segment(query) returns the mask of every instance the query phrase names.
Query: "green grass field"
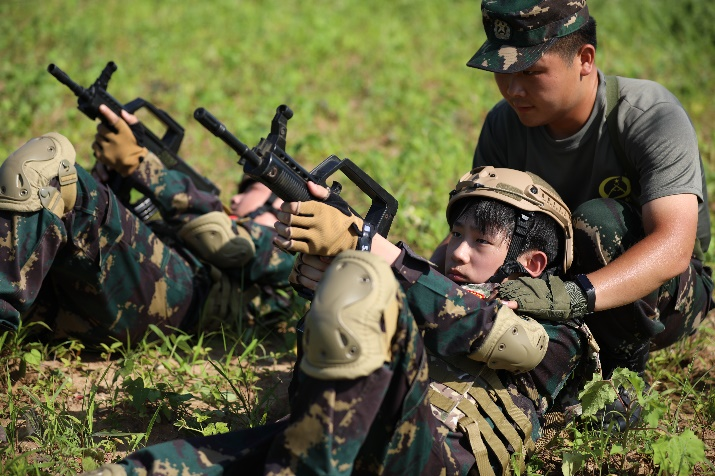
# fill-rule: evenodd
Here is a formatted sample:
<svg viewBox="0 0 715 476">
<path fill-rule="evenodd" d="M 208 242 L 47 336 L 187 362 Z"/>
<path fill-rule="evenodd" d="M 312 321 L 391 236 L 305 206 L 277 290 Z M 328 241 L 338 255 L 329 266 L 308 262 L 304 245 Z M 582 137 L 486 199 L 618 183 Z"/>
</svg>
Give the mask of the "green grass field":
<svg viewBox="0 0 715 476">
<path fill-rule="evenodd" d="M 468 170 L 483 117 L 500 96 L 491 76 L 464 65 L 484 40 L 478 2 L 461 0 L 442 2 L 422 0 L 280 2 L 276 0 L 151 1 L 5 0 L 0 3 L 0 118 L 0 145 L 5 156 L 33 136 L 50 131 L 62 132 L 77 146 L 79 164 L 89 166 L 95 125 L 76 109 L 76 97 L 45 70 L 53 62 L 83 86 L 90 86 L 110 59 L 119 65 L 107 88 L 121 103 L 141 96 L 165 110 L 186 128 L 180 155 L 221 187 L 227 202 L 242 174 L 235 154 L 191 117 L 196 107 L 207 108 L 248 146 L 267 136 L 276 106 L 287 103 L 296 114 L 289 124 L 287 151 L 309 170 L 330 154 L 351 158 L 397 197 L 400 207 L 390 238 L 406 241 L 417 251 L 427 255 L 448 231 L 442 211 L 455 180 Z M 32 343 L 21 334 L 0 336 L 0 395 L 0 426 L 27 428 L 34 412 L 46 423 L 23 439 L 13 435 L 0 444 L 0 474 L 72 474 L 172 434 L 217 432 L 261 422 L 281 413 L 273 404 L 287 375 L 284 368 L 291 363 L 290 339 L 258 332 L 250 335 L 224 335 L 198 342 L 188 337 L 168 337 L 130 350 L 118 345 L 101 356 L 88 356 L 77 342 L 51 348 Z M 715 3 L 695 0 L 665 1 L 591 0 L 589 7 L 599 23 L 598 64 L 606 73 L 657 80 L 677 95 L 692 117 L 708 170 L 709 188 L 715 187 L 715 108 L 711 99 L 715 82 Z M 671 402 L 655 433 L 633 433 L 631 438 L 615 442 L 606 435 L 583 435 L 534 460 L 529 471 L 539 475 L 586 454 L 586 474 L 631 473 L 632 466 L 617 462 L 619 449 L 655 472 L 653 443 L 664 434 L 677 443 L 689 426 L 705 444 L 707 461 L 698 465 L 695 474 L 715 474 L 715 395 L 713 319 L 708 320 L 695 340 L 652 358 L 650 373 L 660 394 Z M 157 370 L 156 361 L 169 362 Z M 707 262 L 715 263 L 711 250 Z"/>
</svg>

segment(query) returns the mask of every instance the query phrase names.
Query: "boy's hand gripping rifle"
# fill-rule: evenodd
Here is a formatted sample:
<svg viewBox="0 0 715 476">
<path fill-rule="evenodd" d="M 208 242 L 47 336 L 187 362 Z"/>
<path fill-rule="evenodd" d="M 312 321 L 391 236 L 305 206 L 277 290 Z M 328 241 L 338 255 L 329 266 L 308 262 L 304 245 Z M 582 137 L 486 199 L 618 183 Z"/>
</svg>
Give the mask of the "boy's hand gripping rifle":
<svg viewBox="0 0 715 476">
<path fill-rule="evenodd" d="M 107 92 L 108 82 L 117 67 L 114 62 L 109 62 L 95 82 L 86 89 L 73 81 L 56 65 L 50 64 L 47 69 L 55 78 L 70 89 L 78 98 L 78 109 L 92 120 L 99 118 L 110 130 L 116 130 L 99 111 L 99 105 L 104 104 L 121 118 L 121 109 L 133 113 L 145 106 L 167 129 L 161 140 L 150 130 L 140 123 L 130 126 L 140 146 L 144 146 L 158 157 L 167 168 L 179 171 L 188 176 L 198 189 L 218 195 L 220 191 L 213 183 L 190 166 L 177 154 L 184 135 L 184 129 L 167 113 L 141 98 L 137 98 L 123 106 Z M 109 185 L 122 202 L 145 222 L 158 210 L 147 196 L 130 205 L 130 194 L 132 187 L 130 180 L 124 179 L 116 173 L 112 173 Z"/>
<path fill-rule="evenodd" d="M 277 109 L 271 124 L 271 131 L 267 138 L 262 138 L 258 144 L 251 149 L 227 130 L 225 126 L 204 108 L 197 108 L 193 115 L 202 125 L 232 148 L 240 157 L 239 164 L 243 165 L 245 174 L 264 184 L 283 200 L 289 202 L 314 200 L 307 187 L 307 182 L 312 181 L 327 188 L 326 179 L 339 169 L 363 192 L 371 198 L 372 203 L 363 221 L 373 226 L 377 233 L 386 238 L 398 208 L 398 201 L 367 174 L 348 159 L 341 160 L 336 155 L 331 155 L 309 173 L 285 152 L 287 129 L 287 122 L 293 115 L 292 109 L 282 104 Z M 332 193 L 339 194 L 342 186 L 335 181 L 330 188 Z"/>
</svg>

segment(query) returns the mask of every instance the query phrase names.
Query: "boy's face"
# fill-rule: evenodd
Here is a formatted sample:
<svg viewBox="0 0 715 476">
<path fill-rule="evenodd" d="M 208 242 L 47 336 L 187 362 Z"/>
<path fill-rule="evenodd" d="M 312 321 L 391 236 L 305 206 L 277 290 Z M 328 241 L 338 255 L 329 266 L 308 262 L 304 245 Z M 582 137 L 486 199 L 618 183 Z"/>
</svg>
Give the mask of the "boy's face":
<svg viewBox="0 0 715 476">
<path fill-rule="evenodd" d="M 473 214 L 463 214 L 452 224 L 451 235 L 447 248 L 445 264 L 445 275 L 457 284 L 484 283 L 494 274 L 504 262 L 508 251 L 509 243 L 501 233 L 491 237 L 476 227 Z"/>
</svg>

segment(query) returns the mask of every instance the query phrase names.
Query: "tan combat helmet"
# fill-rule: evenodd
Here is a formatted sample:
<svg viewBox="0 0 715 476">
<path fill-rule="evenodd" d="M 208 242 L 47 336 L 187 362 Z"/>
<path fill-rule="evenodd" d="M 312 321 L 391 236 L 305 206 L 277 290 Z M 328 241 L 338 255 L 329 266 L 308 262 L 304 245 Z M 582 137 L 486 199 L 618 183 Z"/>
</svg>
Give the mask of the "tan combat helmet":
<svg viewBox="0 0 715 476">
<path fill-rule="evenodd" d="M 524 212 L 517 215 L 517 221 L 507 257 L 515 260 L 521 252 L 521 243 L 531 227 L 529 218 L 535 213 L 544 213 L 555 220 L 563 231 L 565 239 L 562 270 L 566 272 L 572 263 L 573 253 L 573 230 L 570 211 L 556 191 L 542 179 L 535 174 L 507 168 L 497 168 L 490 166 L 476 168 L 462 176 L 454 190 L 450 194 L 450 198 L 447 208 L 447 217 L 454 203 L 468 197 L 482 197 L 494 199 L 510 205 Z"/>
</svg>

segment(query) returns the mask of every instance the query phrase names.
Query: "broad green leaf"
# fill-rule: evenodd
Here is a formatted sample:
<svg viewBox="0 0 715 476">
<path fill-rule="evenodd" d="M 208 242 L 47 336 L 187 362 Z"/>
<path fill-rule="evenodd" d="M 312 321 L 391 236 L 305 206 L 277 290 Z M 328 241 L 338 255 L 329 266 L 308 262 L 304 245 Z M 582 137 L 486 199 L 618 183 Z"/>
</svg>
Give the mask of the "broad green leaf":
<svg viewBox="0 0 715 476">
<path fill-rule="evenodd" d="M 653 445 L 653 460 L 656 465 L 660 466 L 660 470 L 668 474 L 690 474 L 692 468 L 695 464 L 705 461 L 705 445 L 690 429 L 686 429 L 679 435 L 662 435 Z"/>
<path fill-rule="evenodd" d="M 42 356 L 40 352 L 36 349 L 31 349 L 30 351 L 23 354 L 23 359 L 26 363 L 31 365 L 37 367 L 41 364 L 42 360 Z"/>
<path fill-rule="evenodd" d="M 623 387 L 626 388 L 633 388 L 636 392 L 637 395 L 642 394 L 645 388 L 645 383 L 641 377 L 634 371 L 624 368 L 616 368 L 613 373 L 611 379 L 615 388 Z"/>
<path fill-rule="evenodd" d="M 660 420 L 667 411 L 667 402 L 663 400 L 661 395 L 656 392 L 653 392 L 645 396 L 641 399 L 639 397 L 639 402 L 643 408 L 641 417 L 646 426 L 653 428 L 657 427 Z"/>
<path fill-rule="evenodd" d="M 585 385 L 583 390 L 578 394 L 581 401 L 584 416 L 594 415 L 608 404 L 614 402 L 617 397 L 617 395 L 610 381 L 597 380 L 593 380 Z"/>
<path fill-rule="evenodd" d="M 571 476 L 578 472 L 585 461 L 588 459 L 587 456 L 579 453 L 563 453 L 562 457 L 563 461 L 562 464 L 562 468 L 563 476 Z"/>
</svg>

